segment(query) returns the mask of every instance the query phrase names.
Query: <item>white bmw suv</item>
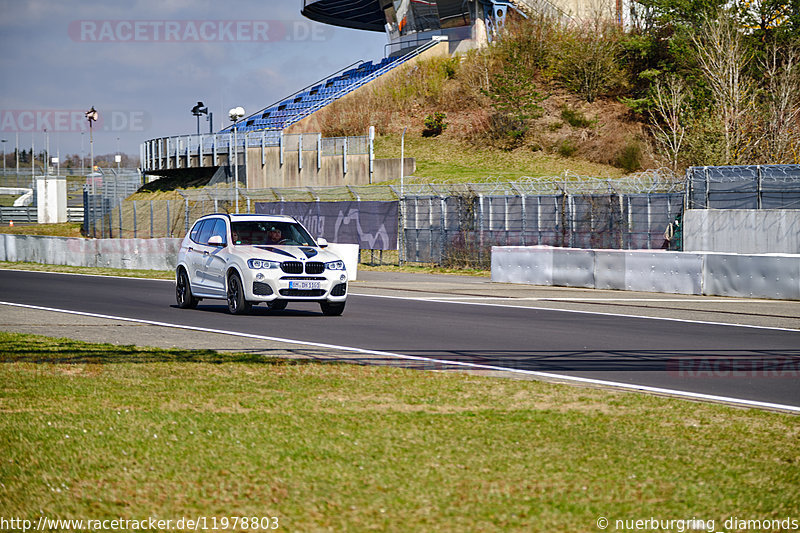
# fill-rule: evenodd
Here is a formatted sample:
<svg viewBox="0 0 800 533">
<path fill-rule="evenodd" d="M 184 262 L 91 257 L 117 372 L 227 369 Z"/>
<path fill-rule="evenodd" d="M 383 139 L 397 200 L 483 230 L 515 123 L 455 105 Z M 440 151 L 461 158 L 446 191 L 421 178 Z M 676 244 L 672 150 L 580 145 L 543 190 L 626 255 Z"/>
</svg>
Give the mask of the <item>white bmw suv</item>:
<svg viewBox="0 0 800 533">
<path fill-rule="evenodd" d="M 329 250 L 324 239 L 314 240 L 300 223 L 288 216 L 234 214 L 212 214 L 198 219 L 181 243 L 176 271 L 176 300 L 180 308 L 194 308 L 202 298 L 226 299 L 231 314 L 246 314 L 254 304 L 266 303 L 270 309 L 281 310 L 291 301 L 318 302 L 324 315 L 341 315 L 345 307 L 348 277 L 343 260 Z"/>
</svg>

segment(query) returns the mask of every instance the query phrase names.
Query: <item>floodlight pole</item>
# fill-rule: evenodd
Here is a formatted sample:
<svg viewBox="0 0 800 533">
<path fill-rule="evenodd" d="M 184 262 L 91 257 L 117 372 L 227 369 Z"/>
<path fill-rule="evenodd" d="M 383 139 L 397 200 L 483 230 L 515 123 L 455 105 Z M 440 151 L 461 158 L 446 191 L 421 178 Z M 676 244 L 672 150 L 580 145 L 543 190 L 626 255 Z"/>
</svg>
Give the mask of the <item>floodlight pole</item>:
<svg viewBox="0 0 800 533">
<path fill-rule="evenodd" d="M 93 122 L 98 119 L 98 113 L 92 105 L 90 110 L 85 113 L 85 115 L 89 124 L 90 132 L 90 165 L 89 174 L 91 181 L 91 189 L 92 195 L 95 195 L 95 180 L 93 174 L 94 163 L 93 150 Z"/>
<path fill-rule="evenodd" d="M 235 190 L 235 211 L 237 215 L 239 211 L 239 193 L 238 170 L 238 146 L 236 137 L 237 129 L 237 121 L 244 116 L 245 112 L 242 107 L 231 108 L 229 112 L 229 117 L 232 122 L 234 151 L 234 168 Z"/>
<path fill-rule="evenodd" d="M 234 168 L 235 190 L 235 213 L 238 214 L 239 209 L 238 204 L 238 200 L 239 194 L 238 190 L 239 186 L 238 177 L 238 147 L 236 133 L 237 135 L 237 128 L 234 122 L 233 129 L 234 157 Z"/>
</svg>

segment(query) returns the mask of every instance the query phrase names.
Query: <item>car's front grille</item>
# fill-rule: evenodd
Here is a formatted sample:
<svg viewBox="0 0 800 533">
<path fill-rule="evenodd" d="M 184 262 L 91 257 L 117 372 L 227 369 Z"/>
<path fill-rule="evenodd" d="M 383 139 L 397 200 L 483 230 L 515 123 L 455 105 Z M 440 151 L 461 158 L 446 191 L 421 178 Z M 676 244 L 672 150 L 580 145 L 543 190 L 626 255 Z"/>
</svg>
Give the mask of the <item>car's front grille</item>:
<svg viewBox="0 0 800 533">
<path fill-rule="evenodd" d="M 268 296 L 274 293 L 269 284 L 258 282 L 253 282 L 253 294 L 260 296 Z"/>
<path fill-rule="evenodd" d="M 283 272 L 290 274 L 303 274 L 303 263 L 298 261 L 286 261 L 281 263 L 281 268 Z"/>
<path fill-rule="evenodd" d="M 306 262 L 306 274 L 320 274 L 324 272 L 325 268 L 324 263 L 320 262 Z"/>
<path fill-rule="evenodd" d="M 346 292 L 347 287 L 347 283 L 342 283 L 334 286 L 331 291 L 331 296 L 344 296 Z"/>
<path fill-rule="evenodd" d="M 279 280 L 292 281 L 326 281 L 325 277 L 300 276 L 282 276 Z"/>
<path fill-rule="evenodd" d="M 286 261 L 281 263 L 281 269 L 288 274 L 302 274 L 304 271 L 304 263 L 297 261 Z M 305 263 L 305 273 L 313 275 L 323 273 L 325 270 L 325 265 L 321 262 L 313 261 Z"/>
<path fill-rule="evenodd" d="M 279 292 L 282 296 L 295 297 L 319 297 L 324 295 L 326 291 L 323 289 L 303 290 L 299 289 L 280 289 Z"/>
</svg>

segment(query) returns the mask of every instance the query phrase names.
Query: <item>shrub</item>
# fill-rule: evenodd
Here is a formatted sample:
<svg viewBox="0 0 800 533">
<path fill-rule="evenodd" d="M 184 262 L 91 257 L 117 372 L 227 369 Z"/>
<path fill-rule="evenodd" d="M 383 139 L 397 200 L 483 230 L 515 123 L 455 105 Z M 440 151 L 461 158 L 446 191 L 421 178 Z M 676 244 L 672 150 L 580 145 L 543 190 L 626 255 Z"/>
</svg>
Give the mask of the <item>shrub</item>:
<svg viewBox="0 0 800 533">
<path fill-rule="evenodd" d="M 558 70 L 559 76 L 566 87 L 580 95 L 588 102 L 593 102 L 598 96 L 608 92 L 612 87 L 624 85 L 624 74 L 619 64 L 619 56 L 621 51 L 619 30 L 608 23 L 599 22 L 593 25 L 571 30 L 562 38 Z"/>
<path fill-rule="evenodd" d="M 436 112 L 431 115 L 427 115 L 424 120 L 424 128 L 422 132 L 422 137 L 431 137 L 440 135 L 447 127 L 449 125 L 445 122 L 446 114 L 442 112 Z"/>
<path fill-rule="evenodd" d="M 583 112 L 564 106 L 561 111 L 561 118 L 567 123 L 576 128 L 588 128 L 596 123 L 596 119 L 588 119 Z"/>
<path fill-rule="evenodd" d="M 566 158 L 570 157 L 577 152 L 578 148 L 574 141 L 570 139 L 564 139 L 558 146 L 557 150 L 559 155 Z"/>
<path fill-rule="evenodd" d="M 642 163 L 643 151 L 641 145 L 637 140 L 629 139 L 628 141 L 618 154 L 615 160 L 615 166 L 622 168 L 628 172 L 632 172 L 641 169 Z"/>
<path fill-rule="evenodd" d="M 529 129 L 525 122 L 513 117 L 499 113 L 494 113 L 490 116 L 488 134 L 490 144 L 499 149 L 506 151 L 513 150 L 521 145 Z"/>
</svg>

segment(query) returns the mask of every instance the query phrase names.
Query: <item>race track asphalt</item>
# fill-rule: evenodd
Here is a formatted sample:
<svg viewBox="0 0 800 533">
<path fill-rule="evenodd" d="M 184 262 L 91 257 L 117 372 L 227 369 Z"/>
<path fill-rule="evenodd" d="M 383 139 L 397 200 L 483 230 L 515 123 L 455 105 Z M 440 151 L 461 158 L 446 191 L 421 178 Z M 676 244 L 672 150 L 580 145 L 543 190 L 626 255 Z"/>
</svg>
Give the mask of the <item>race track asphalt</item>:
<svg viewBox="0 0 800 533">
<path fill-rule="evenodd" d="M 259 305 L 250 316 L 230 316 L 223 301 L 203 301 L 196 310 L 181 310 L 174 306 L 174 283 L 165 281 L 0 270 L 0 312 L 10 316 L 15 304 L 98 315 L 146 321 L 197 328 L 186 333 L 198 338 L 198 330 L 214 330 L 215 335 L 236 334 L 269 337 L 270 342 L 296 347 L 310 342 L 341 347 L 355 359 L 359 356 L 351 348 L 378 352 L 370 356 L 392 360 L 393 354 L 424 358 L 416 364 L 425 368 L 446 368 L 446 362 L 460 362 L 483 367 L 583 378 L 796 407 L 800 406 L 800 303 L 653 294 L 524 287 L 490 283 L 486 278 L 475 278 L 360 272 L 359 281 L 352 283 L 346 311 L 342 317 L 324 317 L 316 304 L 291 304 L 287 310 L 272 312 Z M 155 332 L 139 336 L 135 344 L 158 345 Z M 48 334 L 45 323 L 37 331 Z M 399 358 L 395 364 L 412 364 Z M 59 335 L 71 329 L 65 324 Z"/>
</svg>

